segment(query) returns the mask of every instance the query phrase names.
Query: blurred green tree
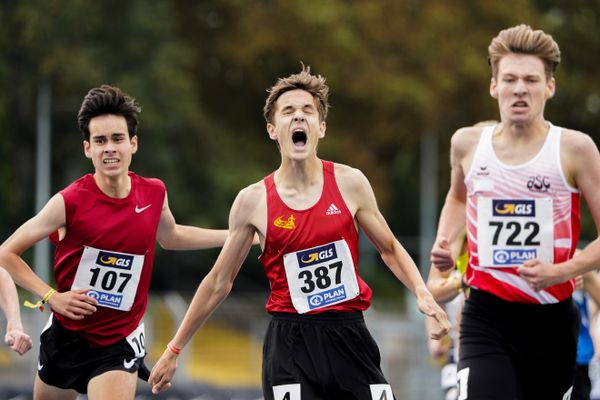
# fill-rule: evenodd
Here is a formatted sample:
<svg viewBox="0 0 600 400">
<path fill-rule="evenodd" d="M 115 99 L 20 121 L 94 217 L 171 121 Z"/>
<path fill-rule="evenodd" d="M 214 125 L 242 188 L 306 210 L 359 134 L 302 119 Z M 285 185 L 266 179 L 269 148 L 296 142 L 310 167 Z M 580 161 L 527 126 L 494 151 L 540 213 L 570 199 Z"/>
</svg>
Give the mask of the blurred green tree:
<svg viewBox="0 0 600 400">
<path fill-rule="evenodd" d="M 278 78 L 299 70 L 302 61 L 327 78 L 332 90 L 327 136 L 320 147 L 321 157 L 352 165 L 363 170 L 373 185 L 381 207 L 396 235 L 413 238 L 419 234 L 419 141 L 426 132 L 439 138 L 439 204 L 448 189 L 448 149 L 450 136 L 459 127 L 498 117 L 496 103 L 488 94 L 490 72 L 486 61 L 488 44 L 500 29 L 524 22 L 552 33 L 560 43 L 564 58 L 557 75 L 558 93 L 548 106 L 547 116 L 554 123 L 583 130 L 598 139 L 600 103 L 600 79 L 594 68 L 600 53 L 599 9 L 587 1 L 519 0 L 506 4 L 492 0 L 473 2 L 450 0 L 361 1 L 357 0 L 208 0 L 200 2 L 181 0 L 141 1 L 27 0 L 0 2 L 0 128 L 2 143 L 0 150 L 0 239 L 4 238 L 33 213 L 36 90 L 40 81 L 49 80 L 52 90 L 52 187 L 55 192 L 92 168 L 83 155 L 75 116 L 82 97 L 90 88 L 105 82 L 118 85 L 141 102 L 140 148 L 131 168 L 142 175 L 157 176 L 166 182 L 173 211 L 179 222 L 225 228 L 230 204 L 239 190 L 277 168 L 279 157 L 275 146 L 267 137 L 262 112 L 266 89 Z M 158 251 L 156 285 L 194 287 L 213 262 L 217 252 L 168 253 Z M 236 283 L 241 288 L 267 285 L 253 255 Z M 373 282 L 386 281 L 384 268 L 367 269 Z M 584 236 L 594 237 L 594 227 L 584 218 Z M 173 264 L 183 273 L 177 281 L 165 266 Z M 365 265 L 375 265 L 380 262 L 366 252 Z"/>
</svg>

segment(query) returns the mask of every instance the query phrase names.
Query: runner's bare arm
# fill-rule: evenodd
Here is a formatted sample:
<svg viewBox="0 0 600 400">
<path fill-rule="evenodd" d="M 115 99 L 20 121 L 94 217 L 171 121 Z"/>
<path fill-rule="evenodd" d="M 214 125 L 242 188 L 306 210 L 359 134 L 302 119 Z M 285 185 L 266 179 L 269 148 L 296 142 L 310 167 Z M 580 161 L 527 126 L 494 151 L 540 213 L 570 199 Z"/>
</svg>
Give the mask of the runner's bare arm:
<svg viewBox="0 0 600 400">
<path fill-rule="evenodd" d="M 15 285 L 8 272 L 4 269 L 0 267 L 0 307 L 4 313 L 7 323 L 5 337 L 5 344 L 16 352 L 21 355 L 25 354 L 32 346 L 32 340 L 25 332 L 22 325 L 20 313 L 18 296 Z"/>
<path fill-rule="evenodd" d="M 448 302 L 455 298 L 458 295 L 462 285 L 461 277 L 455 274 L 456 270 L 451 270 L 441 271 L 435 267 L 431 266 L 429 270 L 429 275 L 427 281 L 427 287 L 434 298 L 440 304 Z"/>
<path fill-rule="evenodd" d="M 561 158 L 567 182 L 581 191 L 589 208 L 596 227 L 597 233 L 600 234 L 600 154 L 594 142 L 589 136 L 580 132 L 565 130 L 561 139 Z M 524 263 L 524 266 L 519 268 L 519 274 L 536 290 L 541 290 L 552 285 L 564 282 L 593 269 L 600 265 L 600 240 L 598 237 L 568 261 L 553 265 L 537 260 L 530 260 Z"/>
<path fill-rule="evenodd" d="M 167 195 L 166 193 L 160 219 L 157 234 L 157 240 L 162 248 L 170 250 L 194 250 L 218 247 L 223 246 L 228 234 L 228 230 L 208 229 L 192 226 L 177 224 L 169 206 Z"/>
<path fill-rule="evenodd" d="M 414 261 L 395 237 L 378 208 L 375 196 L 368 180 L 359 170 L 339 165 L 336 169 L 336 177 L 345 201 L 351 210 L 355 210 L 355 219 L 376 248 L 387 266 L 402 283 L 415 294 L 419 310 L 436 321 L 436 329 L 432 329 L 432 337 L 441 338 L 449 331 L 450 325 L 445 313 L 439 305 L 434 301 L 425 284 Z"/>
<path fill-rule="evenodd" d="M 583 280 L 583 288 L 596 305 L 600 304 L 600 277 L 596 271 L 592 270 L 593 271 L 589 271 L 582 276 Z"/>
<path fill-rule="evenodd" d="M 232 206 L 229 219 L 230 233 L 220 254 L 211 270 L 201 282 L 191 302 L 184 319 L 171 342 L 176 348 L 183 348 L 230 292 L 235 278 L 252 245 L 255 232 L 255 228 L 251 221 L 264 188 L 262 185 L 252 185 L 239 193 Z M 171 380 L 176 370 L 176 354 L 167 348 L 153 369 L 149 381 L 153 388 L 153 393 L 158 393 L 169 388 Z"/>
<path fill-rule="evenodd" d="M 468 127 L 459 130 L 452 136 L 450 155 L 451 173 L 450 186 L 439 218 L 437 236 L 432 249 L 430 260 L 435 267 L 443 271 L 453 268 L 455 262 L 451 253 L 450 244 L 464 231 L 466 223 L 466 201 L 467 193 L 464 181 L 466 173 L 470 167 L 473 155 L 481 133 L 481 128 Z"/>
<path fill-rule="evenodd" d="M 459 293 L 462 287 L 462 276 L 459 271 L 455 268 L 442 271 L 432 265 L 429 270 L 429 274 L 426 282 L 428 288 L 438 303 L 445 303 L 455 298 Z M 464 231 L 451 243 L 450 248 L 452 259 L 457 260 L 464 250 L 465 245 L 465 233 Z"/>
<path fill-rule="evenodd" d="M 41 298 L 48 293 L 51 288 L 48 284 L 39 278 L 21 257 L 22 253 L 30 248 L 39 241 L 45 238 L 50 234 L 65 226 L 65 207 L 62 195 L 56 194 L 48 202 L 39 213 L 26 222 L 13 233 L 0 247 L 0 264 L 9 272 L 16 283 Z M 67 317 L 74 319 L 80 319 L 96 311 L 95 300 L 84 294 L 87 290 L 71 291 L 61 293 L 56 293 L 50 297 L 48 302 L 54 310 Z"/>
<path fill-rule="evenodd" d="M 600 235 L 600 154 L 597 147 L 591 137 L 580 132 L 566 130 L 561 145 L 566 143 L 564 152 L 567 158 L 567 175 L 572 177 L 574 184 L 581 192 L 588 206 L 596 228 L 596 232 Z M 600 239 L 597 238 L 582 250 L 578 251 L 577 257 L 570 266 L 566 261 L 567 278 L 595 269 L 600 265 Z"/>
</svg>

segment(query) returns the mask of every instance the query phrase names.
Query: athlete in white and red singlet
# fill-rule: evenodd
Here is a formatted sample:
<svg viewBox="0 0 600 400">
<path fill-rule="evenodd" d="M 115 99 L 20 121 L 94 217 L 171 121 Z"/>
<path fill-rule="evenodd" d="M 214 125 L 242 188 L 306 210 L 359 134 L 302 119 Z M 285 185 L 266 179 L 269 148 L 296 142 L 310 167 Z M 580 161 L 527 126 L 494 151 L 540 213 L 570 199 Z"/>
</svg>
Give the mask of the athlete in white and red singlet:
<svg viewBox="0 0 600 400">
<path fill-rule="evenodd" d="M 579 190 L 571 186 L 565 179 L 560 160 L 560 144 L 562 128 L 550 125 L 545 141 L 538 153 L 525 163 L 518 165 L 508 165 L 499 160 L 494 151 L 492 143 L 492 135 L 497 126 L 489 126 L 484 129 L 475 152 L 471 167 L 465 178 L 467 193 L 467 222 L 469 261 L 466 280 L 469 285 L 488 292 L 508 301 L 523 303 L 555 303 L 570 298 L 574 288 L 574 280 L 569 280 L 536 292 L 519 274 L 517 268 L 530 259 L 539 258 L 551 263 L 559 263 L 572 258 L 579 237 L 580 219 L 580 197 Z"/>
<path fill-rule="evenodd" d="M 600 153 L 589 136 L 577 131 L 554 126 L 544 118 L 545 103 L 555 94 L 556 84 L 553 74 L 560 61 L 560 50 L 550 34 L 521 25 L 500 31 L 490 44 L 488 61 L 492 69 L 490 95 L 498 101 L 500 123 L 490 127 L 468 127 L 460 129 L 453 135 L 451 143 L 451 183 L 440 217 L 437 237 L 431 252 L 433 266 L 443 271 L 454 267 L 449 245 L 466 226 L 470 259 L 466 279 L 471 288 L 462 313 L 458 372 L 459 398 L 473 400 L 537 399 L 564 400 L 569 398 L 573 389 L 578 323 L 577 313 L 571 298 L 575 277 L 595 268 L 600 262 L 600 240 L 596 239 L 585 249 L 573 257 L 580 230 L 579 202 L 581 194 L 585 198 L 596 226 L 600 229 Z"/>
</svg>

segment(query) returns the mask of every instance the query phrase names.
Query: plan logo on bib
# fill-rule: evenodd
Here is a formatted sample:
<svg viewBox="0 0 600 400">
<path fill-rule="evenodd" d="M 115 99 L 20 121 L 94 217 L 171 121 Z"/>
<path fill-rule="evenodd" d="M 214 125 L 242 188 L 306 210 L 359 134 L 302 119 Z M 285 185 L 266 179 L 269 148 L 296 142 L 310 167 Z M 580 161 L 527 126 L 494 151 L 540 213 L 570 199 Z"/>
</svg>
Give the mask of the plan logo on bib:
<svg viewBox="0 0 600 400">
<path fill-rule="evenodd" d="M 493 250 L 493 259 L 495 265 L 516 265 L 523 264 L 525 261 L 537 258 L 537 249 L 497 249 Z"/>
<path fill-rule="evenodd" d="M 96 300 L 99 305 L 108 307 L 117 308 L 121 305 L 123 300 L 123 296 L 119 294 L 114 294 L 106 292 L 97 291 L 92 289 L 87 292 L 86 295 Z"/>
</svg>

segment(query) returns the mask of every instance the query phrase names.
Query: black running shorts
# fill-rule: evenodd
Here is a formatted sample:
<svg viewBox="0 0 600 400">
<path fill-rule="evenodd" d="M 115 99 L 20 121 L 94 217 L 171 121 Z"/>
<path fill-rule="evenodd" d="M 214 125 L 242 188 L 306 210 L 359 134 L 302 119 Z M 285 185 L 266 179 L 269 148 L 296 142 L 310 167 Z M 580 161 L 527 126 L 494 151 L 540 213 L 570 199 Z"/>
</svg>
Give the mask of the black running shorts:
<svg viewBox="0 0 600 400">
<path fill-rule="evenodd" d="M 66 329 L 53 317 L 52 322 L 42 333 L 40 339 L 40 351 L 38 363 L 38 374 L 43 383 L 63 389 L 73 389 L 80 393 L 87 393 L 88 382 L 96 376 L 109 371 L 118 370 L 129 372 L 138 372 L 138 376 L 144 380 L 148 380 L 149 372 L 144 363 L 144 357 L 137 357 L 134 349 L 125 338 L 114 344 L 106 347 L 91 347 L 83 337 L 72 331 Z M 140 349 L 136 352 L 140 353 Z"/>
<path fill-rule="evenodd" d="M 574 378 L 579 321 L 576 307 L 571 299 L 556 304 L 524 304 L 508 302 L 486 292 L 472 289 L 463 310 L 460 328 L 460 351 L 457 377 L 458 379 L 459 399 L 474 400 L 505 400 L 509 399 L 526 400 L 569 400 Z"/>
<path fill-rule="evenodd" d="M 380 369 L 380 353 L 377 345 L 368 330 L 361 313 L 325 312 L 317 315 L 303 315 L 283 313 L 274 313 L 266 334 L 263 352 L 263 391 L 265 400 L 394 400 L 391 388 Z"/>
</svg>

